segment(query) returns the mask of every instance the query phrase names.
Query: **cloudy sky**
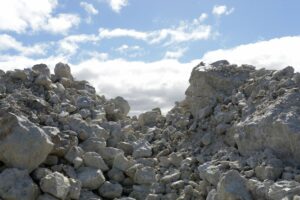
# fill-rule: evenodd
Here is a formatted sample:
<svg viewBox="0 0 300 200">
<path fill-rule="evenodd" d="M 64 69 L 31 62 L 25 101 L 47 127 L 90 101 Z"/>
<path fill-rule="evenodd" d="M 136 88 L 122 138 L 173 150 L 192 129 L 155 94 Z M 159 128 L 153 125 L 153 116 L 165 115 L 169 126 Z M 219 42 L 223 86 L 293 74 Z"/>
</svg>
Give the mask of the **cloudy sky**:
<svg viewBox="0 0 300 200">
<path fill-rule="evenodd" d="M 125 97 L 130 103 L 134 114 L 156 107 L 161 107 L 164 111 L 172 107 L 175 101 L 184 99 L 184 92 L 188 85 L 188 80 L 192 68 L 202 60 L 208 63 L 216 60 L 227 59 L 232 63 L 240 64 L 245 63 L 268 68 L 279 69 L 288 65 L 294 66 L 300 72 L 300 2 L 296 0 L 285 1 L 281 0 L 246 0 L 242 1 L 230 0 L 94 0 L 0 0 L 0 68 L 4 70 L 29 67 L 37 63 L 47 63 L 52 70 L 56 63 L 60 61 L 69 63 L 77 79 L 84 79 L 90 81 L 96 88 L 98 93 L 103 94 L 108 98 L 114 97 L 119 95 Z"/>
</svg>

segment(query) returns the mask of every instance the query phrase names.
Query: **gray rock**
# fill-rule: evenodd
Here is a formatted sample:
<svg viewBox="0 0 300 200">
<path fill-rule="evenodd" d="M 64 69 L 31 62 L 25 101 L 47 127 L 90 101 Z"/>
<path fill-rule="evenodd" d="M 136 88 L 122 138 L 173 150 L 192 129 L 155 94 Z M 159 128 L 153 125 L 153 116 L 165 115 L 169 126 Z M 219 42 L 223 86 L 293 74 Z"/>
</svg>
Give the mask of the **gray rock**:
<svg viewBox="0 0 300 200">
<path fill-rule="evenodd" d="M 218 183 L 221 177 L 222 173 L 222 171 L 219 166 L 215 166 L 214 164 L 210 162 L 206 162 L 198 167 L 199 174 L 202 179 L 206 180 L 211 184 L 215 186 L 217 186 Z"/>
<path fill-rule="evenodd" d="M 234 200 L 239 199 L 248 200 L 252 200 L 252 199 L 251 195 L 246 186 L 246 181 L 237 171 L 233 170 L 232 170 L 228 172 L 223 176 L 218 184 L 217 191 L 217 195 L 219 200 Z"/>
<path fill-rule="evenodd" d="M 95 168 L 100 169 L 103 171 L 108 171 L 109 169 L 107 165 L 99 154 L 95 152 L 87 152 L 83 155 L 83 159 L 84 163 L 87 167 L 91 167 Z"/>
<path fill-rule="evenodd" d="M 272 185 L 271 186 L 268 192 L 267 196 L 269 199 L 276 200 L 287 199 L 291 199 L 295 196 L 300 194 L 300 183 L 293 181 L 287 181 L 283 180 L 275 183 Z"/>
<path fill-rule="evenodd" d="M 35 73 L 44 75 L 48 77 L 50 77 L 50 70 L 46 64 L 37 64 L 33 66 L 32 69 Z"/>
<path fill-rule="evenodd" d="M 70 178 L 69 180 L 70 182 L 70 188 L 69 192 L 68 197 L 72 199 L 77 199 L 75 200 L 79 199 L 81 191 L 81 186 L 82 186 L 80 181 L 75 179 Z"/>
<path fill-rule="evenodd" d="M 36 199 L 39 194 L 39 190 L 38 186 L 34 183 L 28 174 L 27 170 L 21 170 L 14 168 L 6 168 L 0 175 L 0 197 L 4 199 L 5 200 L 21 200 L 19 199 L 26 200 L 31 200 Z"/>
<path fill-rule="evenodd" d="M 53 148 L 53 144 L 43 130 L 22 116 L 19 117 L 12 113 L 2 112 L 0 114 L 0 160 L 6 164 L 7 166 L 16 167 L 29 170 L 29 172 L 38 167 L 46 158 Z"/>
<path fill-rule="evenodd" d="M 60 199 L 66 199 L 67 196 L 70 190 L 70 183 L 69 179 L 62 174 L 58 172 L 54 172 L 54 173 L 49 174 L 40 180 L 40 186 L 43 192 L 48 193 Z"/>
<path fill-rule="evenodd" d="M 124 155 L 123 153 L 119 153 L 121 154 L 117 154 L 114 159 L 113 163 L 113 167 L 125 172 L 126 170 L 135 164 L 136 163 L 132 160 L 127 159 Z"/>
<path fill-rule="evenodd" d="M 112 100 L 112 101 L 115 105 L 116 108 L 120 110 L 122 114 L 124 114 L 126 117 L 128 113 L 129 113 L 130 109 L 129 103 L 122 97 L 119 96 L 113 99 Z"/>
<path fill-rule="evenodd" d="M 140 126 L 147 126 L 151 127 L 156 126 L 158 118 L 162 115 L 159 112 L 155 111 L 149 111 L 141 114 L 140 114 L 138 119 Z"/>
<path fill-rule="evenodd" d="M 140 140 L 136 141 L 133 145 L 133 157 L 135 158 L 150 157 L 152 154 L 152 148 L 151 144 L 147 141 L 143 140 Z"/>
<path fill-rule="evenodd" d="M 134 177 L 134 182 L 138 184 L 151 184 L 155 182 L 156 182 L 156 176 L 155 169 L 154 169 L 150 167 L 142 167 L 144 168 L 140 168 L 136 170 Z"/>
<path fill-rule="evenodd" d="M 99 189 L 98 191 L 101 196 L 109 199 L 113 199 L 116 198 L 121 197 L 123 189 L 123 187 L 119 184 L 117 183 L 115 184 L 108 181 L 105 181 Z"/>
<path fill-rule="evenodd" d="M 81 191 L 80 198 L 78 199 L 83 200 L 102 200 L 102 198 L 91 191 L 89 191 L 85 189 Z"/>
<path fill-rule="evenodd" d="M 37 199 L 38 200 L 59 200 L 59 199 L 49 194 L 42 194 L 44 195 L 40 195 Z"/>
<path fill-rule="evenodd" d="M 64 64 L 60 62 L 61 63 L 57 63 L 54 69 L 55 76 L 60 79 L 62 78 L 66 78 L 72 80 L 73 80 L 72 73 L 71 75 L 71 70 L 68 64 Z"/>
<path fill-rule="evenodd" d="M 77 176 L 80 181 L 81 181 L 83 189 L 84 188 L 86 188 L 92 190 L 98 189 L 105 181 L 105 178 L 101 170 L 89 167 L 81 167 L 77 172 Z"/>
</svg>

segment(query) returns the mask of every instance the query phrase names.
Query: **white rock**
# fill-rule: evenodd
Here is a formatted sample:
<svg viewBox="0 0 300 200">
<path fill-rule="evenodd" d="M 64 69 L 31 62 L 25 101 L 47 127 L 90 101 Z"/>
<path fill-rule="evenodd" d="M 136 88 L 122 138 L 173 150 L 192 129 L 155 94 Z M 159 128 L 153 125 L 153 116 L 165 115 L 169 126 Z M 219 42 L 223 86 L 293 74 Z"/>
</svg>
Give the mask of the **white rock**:
<svg viewBox="0 0 300 200">
<path fill-rule="evenodd" d="M 69 179 L 62 174 L 58 172 L 54 172 L 54 173 L 49 174 L 43 178 L 42 178 L 40 182 L 40 186 L 43 192 L 48 193 L 60 199 L 66 199 L 67 196 L 70 190 L 70 183 Z"/>
</svg>

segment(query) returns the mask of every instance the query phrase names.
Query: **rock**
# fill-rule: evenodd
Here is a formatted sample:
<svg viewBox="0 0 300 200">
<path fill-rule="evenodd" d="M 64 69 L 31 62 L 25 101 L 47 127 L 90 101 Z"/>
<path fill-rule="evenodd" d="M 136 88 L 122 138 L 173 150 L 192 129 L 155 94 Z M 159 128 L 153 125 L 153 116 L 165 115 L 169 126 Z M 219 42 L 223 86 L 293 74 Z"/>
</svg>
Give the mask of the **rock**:
<svg viewBox="0 0 300 200">
<path fill-rule="evenodd" d="M 112 102 L 115 104 L 115 108 L 119 109 L 124 116 L 127 116 L 128 112 L 129 114 L 130 108 L 129 103 L 122 97 L 119 96 L 117 97 L 113 99 L 112 98 Z"/>
<path fill-rule="evenodd" d="M 37 199 L 38 200 L 59 200 L 59 199 L 49 194 L 42 194 L 44 195 L 40 195 Z"/>
<path fill-rule="evenodd" d="M 152 127 L 156 125 L 157 121 L 157 119 L 162 115 L 159 112 L 155 111 L 147 111 L 149 112 L 142 113 L 139 117 L 138 119 L 140 126 L 147 126 Z"/>
<path fill-rule="evenodd" d="M 239 199 L 248 200 L 252 200 L 251 194 L 249 192 L 246 186 L 246 181 L 237 171 L 233 170 L 232 170 L 228 172 L 223 176 L 218 184 L 217 189 L 217 195 L 219 200 L 234 200 Z"/>
<path fill-rule="evenodd" d="M 293 197 L 300 194 L 300 185 L 298 182 L 292 181 L 287 181 L 283 180 L 285 181 L 280 181 L 275 183 L 272 185 L 271 186 L 268 192 L 267 197 L 270 199 L 278 200 L 285 199 L 292 199 L 292 197 Z"/>
<path fill-rule="evenodd" d="M 43 130 L 38 127 L 23 116 L 17 116 L 13 113 L 1 112 L 0 115 L 0 160 L 8 166 L 15 167 L 23 169 L 28 169 L 30 172 L 43 162 L 51 151 L 53 147 L 53 144 Z"/>
<path fill-rule="evenodd" d="M 86 96 L 79 96 L 76 101 L 76 105 L 78 109 L 91 109 L 93 107 L 94 103 L 94 102 L 90 97 Z"/>
<path fill-rule="evenodd" d="M 101 200 L 103 199 L 91 191 L 85 190 L 85 189 L 81 191 L 80 198 L 78 199 L 83 200 Z"/>
<path fill-rule="evenodd" d="M 119 153 L 121 154 L 117 154 L 114 159 L 113 163 L 113 167 L 125 172 L 127 169 L 134 165 L 134 162 L 130 160 L 127 159 L 124 155 L 125 154 Z"/>
<path fill-rule="evenodd" d="M 41 74 L 35 79 L 35 84 L 42 86 L 43 86 L 48 89 L 50 89 L 52 84 L 52 81 L 51 80 L 48 76 Z"/>
<path fill-rule="evenodd" d="M 133 157 L 135 158 L 150 157 L 152 154 L 152 149 L 151 145 L 148 141 L 142 140 L 138 140 L 140 141 L 136 141 L 133 145 Z"/>
<path fill-rule="evenodd" d="M 81 191 L 81 186 L 82 186 L 80 181 L 78 180 L 76 180 L 71 178 L 69 179 L 70 183 L 70 188 L 69 192 L 68 197 L 72 199 L 77 199 L 75 200 L 79 199 Z"/>
<path fill-rule="evenodd" d="M 221 178 L 222 171 L 221 171 L 219 166 L 216 166 L 210 162 L 206 162 L 198 167 L 198 170 L 201 178 L 208 181 L 211 184 L 215 186 L 217 186 L 218 183 L 220 178 Z"/>
<path fill-rule="evenodd" d="M 123 172 L 121 170 L 114 168 L 112 168 L 107 174 L 108 176 L 111 181 L 120 182 L 124 181 L 125 177 Z"/>
<path fill-rule="evenodd" d="M 136 170 L 134 177 L 134 182 L 138 184 L 152 184 L 152 183 L 156 182 L 156 177 L 155 170 L 153 168 L 149 167 L 142 167 L 144 168 L 140 168 Z"/>
<path fill-rule="evenodd" d="M 41 74 L 46 76 L 49 77 L 50 77 L 50 70 L 46 64 L 37 64 L 33 66 L 32 69 L 34 72 L 40 75 L 41 75 Z"/>
<path fill-rule="evenodd" d="M 121 185 L 117 183 L 115 184 L 112 183 L 108 181 L 105 181 L 99 189 L 98 191 L 101 196 L 109 199 L 114 199 L 120 197 L 121 197 L 123 189 Z"/>
<path fill-rule="evenodd" d="M 77 172 L 77 176 L 80 181 L 81 181 L 83 189 L 84 188 L 88 188 L 86 189 L 93 190 L 97 189 L 105 182 L 105 178 L 101 170 L 89 167 L 81 167 Z"/>
<path fill-rule="evenodd" d="M 55 65 L 54 71 L 55 75 L 58 79 L 65 78 L 72 80 L 73 80 L 72 73 L 71 75 L 71 70 L 68 64 L 59 63 Z"/>
<path fill-rule="evenodd" d="M 0 175 L 0 197 L 4 199 L 5 200 L 21 200 L 19 199 L 26 200 L 31 200 L 36 199 L 39 194 L 39 190 L 38 186 L 34 183 L 28 174 L 27 170 L 21 170 L 14 168 L 6 168 Z"/>
<path fill-rule="evenodd" d="M 52 171 L 46 168 L 42 168 L 38 167 L 40 168 L 35 169 L 32 174 L 32 178 L 36 181 L 39 182 L 43 177 L 47 176 L 47 175 L 52 173 Z"/>
<path fill-rule="evenodd" d="M 58 172 L 54 172 L 54 173 L 49 174 L 40 180 L 40 186 L 43 192 L 49 193 L 50 194 L 60 199 L 66 199 L 67 196 L 70 190 L 70 183 L 69 179 L 62 174 Z"/>
<path fill-rule="evenodd" d="M 283 170 L 282 167 L 275 167 L 271 166 L 267 165 L 269 166 L 257 166 L 255 169 L 255 173 L 258 178 L 263 181 L 263 180 L 267 180 L 267 179 L 271 180 L 275 180 L 280 177 L 281 174 Z"/>
<path fill-rule="evenodd" d="M 83 155 L 83 159 L 84 163 L 87 167 L 91 167 L 99 169 L 103 171 L 108 171 L 109 169 L 107 165 L 99 154 L 95 152 L 87 152 Z"/>
</svg>

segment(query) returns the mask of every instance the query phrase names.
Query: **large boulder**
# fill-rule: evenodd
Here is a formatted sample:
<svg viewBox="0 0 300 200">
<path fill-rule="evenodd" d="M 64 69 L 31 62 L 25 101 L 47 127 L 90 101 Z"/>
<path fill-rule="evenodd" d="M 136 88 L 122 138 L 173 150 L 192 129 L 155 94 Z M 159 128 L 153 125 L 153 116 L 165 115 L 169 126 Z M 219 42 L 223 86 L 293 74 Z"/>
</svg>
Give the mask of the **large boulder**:
<svg viewBox="0 0 300 200">
<path fill-rule="evenodd" d="M 73 77 L 71 73 L 71 70 L 68 64 L 66 64 L 59 62 L 61 63 L 57 63 L 54 69 L 55 76 L 59 79 L 65 78 L 68 79 L 73 80 Z"/>
<path fill-rule="evenodd" d="M 217 195 L 219 200 L 235 200 L 239 199 L 246 200 L 252 200 L 252 198 L 246 186 L 246 181 L 237 171 L 233 170 L 232 170 L 228 172 L 223 176 L 218 184 L 217 191 Z"/>
<path fill-rule="evenodd" d="M 31 200 L 36 199 L 39 194 L 39 189 L 38 187 L 33 181 L 30 177 L 27 170 L 22 170 L 14 168 L 8 168 L 3 171 L 0 175 L 0 197 L 6 200 Z"/>
<path fill-rule="evenodd" d="M 195 67 L 192 72 L 190 79 L 189 78 L 190 85 L 186 91 L 186 101 L 188 105 L 193 116 L 196 117 L 197 112 L 201 109 L 209 105 L 213 105 L 219 97 L 231 95 L 232 91 L 237 88 L 246 81 L 249 76 L 251 69 L 245 68 L 238 68 L 235 66 L 228 65 L 228 62 L 222 62 L 213 64 L 213 69 L 205 70 L 199 66 Z"/>
<path fill-rule="evenodd" d="M 255 151 L 260 151 L 267 148 L 271 149 L 276 156 L 284 161 L 300 163 L 300 125 L 299 121 L 300 111 L 300 93 L 297 92 L 290 91 L 272 103 L 267 102 L 260 104 L 261 107 L 231 128 L 230 132 L 234 133 L 234 139 L 240 152 L 244 155 L 250 155 Z"/>
<path fill-rule="evenodd" d="M 0 112 L 0 160 L 8 166 L 13 167 L 30 170 L 29 172 L 38 167 L 46 158 L 53 148 L 53 144 L 48 137 L 44 131 L 31 122 L 26 118 L 22 116 L 16 116 L 15 114 L 6 112 Z"/>
</svg>

